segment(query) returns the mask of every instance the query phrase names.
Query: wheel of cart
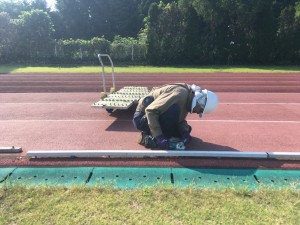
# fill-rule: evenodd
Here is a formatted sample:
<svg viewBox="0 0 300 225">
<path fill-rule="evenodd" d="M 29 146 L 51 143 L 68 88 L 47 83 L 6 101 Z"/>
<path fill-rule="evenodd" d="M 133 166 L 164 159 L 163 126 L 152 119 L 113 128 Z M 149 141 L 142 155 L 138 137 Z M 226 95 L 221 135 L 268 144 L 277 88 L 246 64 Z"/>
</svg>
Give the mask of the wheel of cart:
<svg viewBox="0 0 300 225">
<path fill-rule="evenodd" d="M 107 54 L 98 54 L 98 58 L 102 68 L 102 78 L 103 92 L 101 92 L 101 94 L 100 101 L 97 102 L 92 105 L 93 108 L 105 108 L 108 113 L 112 113 L 114 110 L 121 109 L 128 109 L 142 97 L 146 96 L 149 92 L 147 87 L 128 86 L 124 87 L 117 91 L 116 92 L 115 81 L 114 66 L 111 57 Z M 106 90 L 105 70 L 103 61 L 102 58 L 106 56 L 109 60 L 111 65 L 112 73 L 112 86 L 109 93 Z"/>
</svg>

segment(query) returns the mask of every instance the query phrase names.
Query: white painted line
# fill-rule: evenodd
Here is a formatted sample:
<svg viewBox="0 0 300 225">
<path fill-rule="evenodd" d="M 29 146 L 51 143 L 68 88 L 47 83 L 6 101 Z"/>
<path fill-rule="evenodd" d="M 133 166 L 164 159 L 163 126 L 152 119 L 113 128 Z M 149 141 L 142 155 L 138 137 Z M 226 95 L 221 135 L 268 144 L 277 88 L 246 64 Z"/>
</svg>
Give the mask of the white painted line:
<svg viewBox="0 0 300 225">
<path fill-rule="evenodd" d="M 300 105 L 300 103 L 290 103 L 286 102 L 278 103 L 267 103 L 261 102 L 257 103 L 251 102 L 247 103 L 235 102 L 223 102 L 218 104 L 223 105 Z"/>
<path fill-rule="evenodd" d="M 300 121 L 273 121 L 261 120 L 263 121 L 259 120 L 208 120 L 202 119 L 204 120 L 188 120 L 186 121 L 195 122 L 216 122 L 233 123 L 300 123 Z"/>
<path fill-rule="evenodd" d="M 132 120 L 113 119 L 105 120 L 88 120 L 90 119 L 82 120 L 83 119 L 75 120 L 59 120 L 61 119 L 53 120 L 45 120 L 39 119 L 41 120 L 34 119 L 30 119 L 26 120 L 22 119 L 11 119 L 13 120 L 8 119 L 6 120 L 0 120 L 0 124 L 2 122 L 115 122 L 113 121 L 120 122 L 131 122 Z M 189 122 L 213 122 L 232 123 L 288 123 L 299 124 L 300 122 L 300 121 L 279 121 L 253 120 L 209 120 L 201 119 L 203 120 L 198 119 L 200 120 L 186 120 Z"/>
<path fill-rule="evenodd" d="M 273 159 L 300 159 L 300 151 L 298 152 L 268 152 L 268 158 Z"/>
<path fill-rule="evenodd" d="M 37 151 L 28 151 L 26 156 L 33 157 L 102 157 L 106 156 L 119 157 L 176 157 L 180 156 L 183 157 L 205 157 L 228 158 L 252 158 L 267 159 L 268 157 L 267 152 L 245 152 L 223 151 L 178 151 L 156 150 L 97 150 L 71 150 L 65 151 L 55 150 L 47 151 L 39 150 Z"/>
<path fill-rule="evenodd" d="M 9 120 L 0 120 L 0 124 L 2 122 L 112 122 L 116 121 L 121 122 L 128 122 L 132 120 L 121 120 L 117 119 L 103 120 L 87 120 L 89 119 L 85 120 L 80 119 L 78 120 L 59 120 L 61 119 L 55 120 L 46 120 L 48 119 L 44 120 L 40 119 L 41 120 L 31 119 L 26 120 L 22 119 L 18 120 L 19 119 L 15 120 L 16 119 L 11 120 L 7 119 Z"/>
<path fill-rule="evenodd" d="M 86 101 L 84 102 L 1 102 L 1 104 L 10 104 L 14 105 L 19 104 L 26 104 L 31 105 L 46 104 L 44 105 L 51 104 L 92 104 L 93 101 Z M 275 103 L 269 103 L 257 102 L 259 103 L 251 102 L 247 103 L 237 102 L 221 102 L 223 103 L 219 103 L 219 105 L 300 105 L 300 103 L 289 103 L 285 102 Z"/>
<path fill-rule="evenodd" d="M 34 105 L 47 104 L 45 105 L 50 104 L 60 104 L 58 105 L 67 104 L 92 104 L 92 102 L 16 102 L 12 103 L 4 102 L 5 103 L 1 103 L 1 105 L 5 104 L 14 105 L 18 104 L 23 105 Z"/>
</svg>

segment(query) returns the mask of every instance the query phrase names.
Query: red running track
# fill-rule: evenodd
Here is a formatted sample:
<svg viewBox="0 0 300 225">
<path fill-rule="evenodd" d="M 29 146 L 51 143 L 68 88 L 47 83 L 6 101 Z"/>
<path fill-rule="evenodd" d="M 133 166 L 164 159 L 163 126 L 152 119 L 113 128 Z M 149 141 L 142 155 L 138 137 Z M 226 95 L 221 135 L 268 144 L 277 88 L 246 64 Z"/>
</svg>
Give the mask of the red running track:
<svg viewBox="0 0 300 225">
<path fill-rule="evenodd" d="M 90 108 L 91 104 L 99 100 L 101 88 L 101 78 L 99 74 L 0 74 L 0 146 L 20 146 L 24 149 L 22 154 L 0 154 L 0 166 L 75 166 L 79 165 L 98 166 L 166 166 L 257 168 L 300 168 L 300 161 L 274 160 L 179 158 L 113 159 L 102 158 L 84 159 L 26 159 L 25 154 L 29 150 L 143 150 L 144 148 L 136 143 L 138 135 L 131 122 L 134 109 L 126 110 L 118 110 L 109 115 L 105 110 Z M 189 147 L 190 150 L 201 150 L 271 152 L 300 152 L 300 73 L 260 74 L 252 74 L 246 73 L 240 74 L 220 73 L 218 74 L 124 74 L 116 76 L 117 89 L 124 86 L 146 86 L 151 87 L 174 82 L 181 82 L 194 83 L 217 92 L 220 98 L 220 105 L 217 112 L 200 119 L 197 115 L 191 114 L 187 118 L 193 129 L 192 134 L 193 140 Z M 112 86 L 108 81 L 108 87 Z"/>
</svg>

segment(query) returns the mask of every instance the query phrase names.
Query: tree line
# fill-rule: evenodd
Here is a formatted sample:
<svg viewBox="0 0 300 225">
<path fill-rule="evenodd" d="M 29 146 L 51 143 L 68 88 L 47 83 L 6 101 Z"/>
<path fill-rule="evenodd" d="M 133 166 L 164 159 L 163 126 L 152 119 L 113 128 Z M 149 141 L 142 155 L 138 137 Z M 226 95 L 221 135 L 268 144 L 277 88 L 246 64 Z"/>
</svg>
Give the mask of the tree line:
<svg viewBox="0 0 300 225">
<path fill-rule="evenodd" d="M 96 55 L 101 52 L 111 54 L 114 60 L 120 63 L 135 64 L 167 65 L 250 64 L 300 64 L 300 0 L 151 0 L 56 0 L 56 9 L 50 9 L 47 5 L 46 0 L 0 0 L 0 63 L 33 63 L 88 64 L 97 63 Z"/>
</svg>

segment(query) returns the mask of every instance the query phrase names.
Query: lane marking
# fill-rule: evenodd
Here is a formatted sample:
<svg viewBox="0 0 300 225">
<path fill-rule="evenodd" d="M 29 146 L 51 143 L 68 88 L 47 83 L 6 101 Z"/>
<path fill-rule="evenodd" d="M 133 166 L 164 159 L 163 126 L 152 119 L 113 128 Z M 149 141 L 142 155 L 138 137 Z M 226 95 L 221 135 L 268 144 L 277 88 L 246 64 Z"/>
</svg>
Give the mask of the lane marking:
<svg viewBox="0 0 300 225">
<path fill-rule="evenodd" d="M 83 119 L 75 120 L 49 120 L 29 119 L 27 120 L 21 119 L 20 120 L 16 119 L 8 120 L 10 119 L 6 120 L 0 120 L 0 122 L 132 122 L 132 120 L 123 120 L 119 119 L 111 120 L 88 120 L 90 119 L 82 120 Z M 189 122 L 213 122 L 232 123 L 298 123 L 296 124 L 300 123 L 300 121 L 275 121 L 255 120 L 186 120 Z"/>
<path fill-rule="evenodd" d="M 258 120 L 200 120 L 202 121 L 198 120 L 189 120 L 187 121 L 194 122 L 220 122 L 237 123 L 300 123 L 300 121 L 274 121 Z"/>
<path fill-rule="evenodd" d="M 300 102 L 281 102 L 275 103 L 253 102 L 246 103 L 238 102 L 223 102 L 218 104 L 223 105 L 300 105 Z M 8 102 L 0 102 L 2 104 L 12 104 L 10 105 L 22 104 L 35 105 L 42 104 L 40 105 L 46 104 L 44 105 L 51 104 L 93 104 L 96 100 L 95 101 L 81 102 L 14 102 L 16 103 Z"/>
<path fill-rule="evenodd" d="M 263 103 L 265 102 L 254 103 L 248 102 L 250 103 L 235 103 L 231 102 L 233 103 L 229 102 L 230 103 L 222 102 L 224 103 L 219 103 L 220 105 L 224 104 L 222 105 L 226 104 L 229 105 L 227 104 L 234 105 L 300 105 L 300 103 L 292 103 L 284 102 L 280 103 L 282 102 L 278 103 Z"/>
<path fill-rule="evenodd" d="M 5 103 L 0 102 L 2 104 L 10 104 L 14 105 L 19 104 L 31 104 L 29 105 L 34 104 L 32 105 L 41 104 L 91 104 L 91 105 L 95 102 L 21 102 L 11 103 L 3 102 Z M 95 101 L 97 101 L 96 99 Z"/>
</svg>

